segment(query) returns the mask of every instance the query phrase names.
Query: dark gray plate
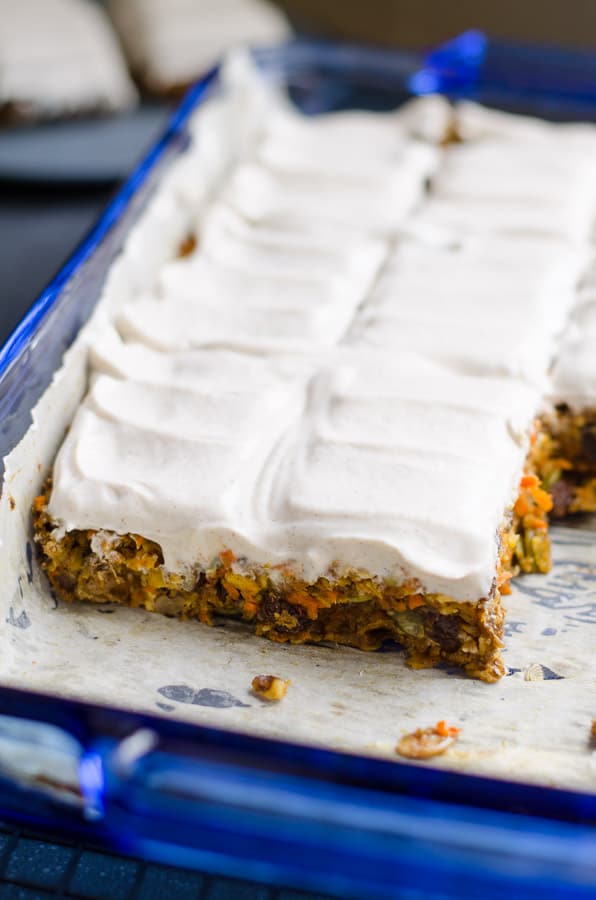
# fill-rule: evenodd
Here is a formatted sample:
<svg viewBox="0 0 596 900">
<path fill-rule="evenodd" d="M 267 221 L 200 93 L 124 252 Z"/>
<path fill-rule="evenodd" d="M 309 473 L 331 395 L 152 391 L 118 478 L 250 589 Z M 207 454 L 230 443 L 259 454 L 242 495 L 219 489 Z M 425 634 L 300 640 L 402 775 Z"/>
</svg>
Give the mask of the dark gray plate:
<svg viewBox="0 0 596 900">
<path fill-rule="evenodd" d="M 29 126 L 21 126 L 0 130 L 0 181 L 31 182 L 39 184 L 105 184 L 117 182 L 125 177 L 144 153 L 155 141 L 166 125 L 172 108 L 165 105 L 145 105 L 132 113 L 124 115 Z"/>
</svg>

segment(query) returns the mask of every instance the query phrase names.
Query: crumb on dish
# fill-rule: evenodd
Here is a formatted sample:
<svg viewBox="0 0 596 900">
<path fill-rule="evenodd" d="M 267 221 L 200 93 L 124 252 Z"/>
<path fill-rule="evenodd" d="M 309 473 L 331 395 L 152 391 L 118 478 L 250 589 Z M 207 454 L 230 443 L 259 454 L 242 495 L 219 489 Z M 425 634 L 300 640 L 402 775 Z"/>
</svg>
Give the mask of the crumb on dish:
<svg viewBox="0 0 596 900">
<path fill-rule="evenodd" d="M 426 759 L 443 754 L 454 742 L 459 734 L 461 729 L 452 726 L 448 726 L 444 720 L 440 720 L 435 726 L 424 728 L 419 728 L 414 731 L 403 736 L 395 748 L 397 754 L 410 759 Z"/>
<path fill-rule="evenodd" d="M 195 235 L 190 233 L 183 238 L 178 247 L 177 254 L 178 258 L 183 258 L 191 255 L 197 247 L 197 239 Z"/>
<path fill-rule="evenodd" d="M 256 675 L 252 681 L 252 692 L 261 699 L 271 702 L 277 702 L 284 698 L 287 692 L 287 689 L 291 682 L 287 679 L 283 679 L 277 676 L 271 675 Z"/>
</svg>

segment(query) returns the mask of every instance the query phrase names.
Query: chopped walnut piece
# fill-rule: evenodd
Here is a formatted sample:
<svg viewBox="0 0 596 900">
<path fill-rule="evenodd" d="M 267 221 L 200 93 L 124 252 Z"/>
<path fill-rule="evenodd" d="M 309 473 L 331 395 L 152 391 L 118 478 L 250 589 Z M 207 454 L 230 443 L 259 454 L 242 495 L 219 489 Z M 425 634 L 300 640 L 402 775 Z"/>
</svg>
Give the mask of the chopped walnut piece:
<svg viewBox="0 0 596 900">
<path fill-rule="evenodd" d="M 396 752 L 400 755 L 412 759 L 427 759 L 444 753 L 456 739 L 460 729 L 446 725 L 445 721 L 441 720 L 435 726 L 424 729 L 420 728 L 402 737 L 396 747 Z"/>
<path fill-rule="evenodd" d="M 286 694 L 290 681 L 271 675 L 256 675 L 252 681 L 252 691 L 261 699 L 274 702 L 280 701 Z"/>
<path fill-rule="evenodd" d="M 197 239 L 193 234 L 189 234 L 182 240 L 178 248 L 178 257 L 183 258 L 188 256 L 192 254 L 195 249 L 197 245 Z"/>
</svg>

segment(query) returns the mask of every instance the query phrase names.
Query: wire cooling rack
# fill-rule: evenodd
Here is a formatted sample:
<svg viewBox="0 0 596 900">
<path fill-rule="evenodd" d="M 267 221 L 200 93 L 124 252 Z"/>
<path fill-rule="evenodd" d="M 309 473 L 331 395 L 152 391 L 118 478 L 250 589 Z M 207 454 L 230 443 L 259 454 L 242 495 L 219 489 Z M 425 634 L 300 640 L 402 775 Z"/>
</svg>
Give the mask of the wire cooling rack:
<svg viewBox="0 0 596 900">
<path fill-rule="evenodd" d="M 12 900 L 36 900 L 40 898 L 77 898 L 81 900 L 220 900 L 328 900 L 321 895 L 314 895 L 281 888 L 272 888 L 252 882 L 227 879 L 161 865 L 113 854 L 99 848 L 85 844 L 72 844 L 59 840 L 54 841 L 35 833 L 0 824 L 0 898 Z"/>
</svg>

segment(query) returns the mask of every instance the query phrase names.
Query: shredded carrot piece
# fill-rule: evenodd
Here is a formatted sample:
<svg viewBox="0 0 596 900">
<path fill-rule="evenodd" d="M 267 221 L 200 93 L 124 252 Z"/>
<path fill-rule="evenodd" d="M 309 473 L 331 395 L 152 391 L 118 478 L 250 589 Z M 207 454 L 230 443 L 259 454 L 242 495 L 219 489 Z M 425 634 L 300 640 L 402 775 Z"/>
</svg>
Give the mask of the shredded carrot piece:
<svg viewBox="0 0 596 900">
<path fill-rule="evenodd" d="M 523 520 L 523 524 L 525 528 L 534 529 L 541 529 L 545 530 L 548 526 L 546 521 L 533 514 L 527 514 Z"/>
<path fill-rule="evenodd" d="M 318 603 L 316 598 L 311 596 L 304 591 L 292 591 L 288 596 L 288 602 L 292 605 L 298 605 L 305 609 L 309 619 L 313 620 L 317 618 L 320 604 Z"/>
<path fill-rule="evenodd" d="M 540 487 L 533 487 L 530 489 L 532 497 L 539 508 L 545 512 L 547 512 L 551 510 L 553 506 L 553 501 L 549 494 Z"/>
<path fill-rule="evenodd" d="M 246 615 L 250 618 L 252 618 L 256 615 L 258 607 L 257 603 L 253 601 L 246 601 L 243 606 L 243 610 Z"/>
<path fill-rule="evenodd" d="M 425 605 L 425 601 L 419 594 L 415 594 L 408 597 L 407 601 L 407 605 L 409 609 L 415 609 L 421 606 Z"/>
<path fill-rule="evenodd" d="M 520 495 L 517 500 L 514 507 L 515 513 L 521 518 L 522 518 L 529 513 L 531 508 L 526 497 L 522 495 Z"/>
<path fill-rule="evenodd" d="M 42 511 L 46 503 L 46 499 L 45 495 L 40 495 L 35 498 L 33 504 L 35 511 Z"/>
<path fill-rule="evenodd" d="M 521 479 L 520 486 L 522 489 L 527 488 L 537 487 L 539 484 L 539 480 L 537 476 L 533 475 L 524 475 Z"/>
<path fill-rule="evenodd" d="M 233 562 L 235 562 L 236 558 L 234 553 L 230 549 L 226 548 L 220 554 L 220 558 L 223 565 L 227 567 L 231 566 Z"/>
<path fill-rule="evenodd" d="M 445 737 L 453 737 L 460 733 L 460 729 L 456 727 L 452 726 L 447 726 L 445 720 L 440 720 L 435 726 L 435 730 L 440 736 Z"/>
</svg>

